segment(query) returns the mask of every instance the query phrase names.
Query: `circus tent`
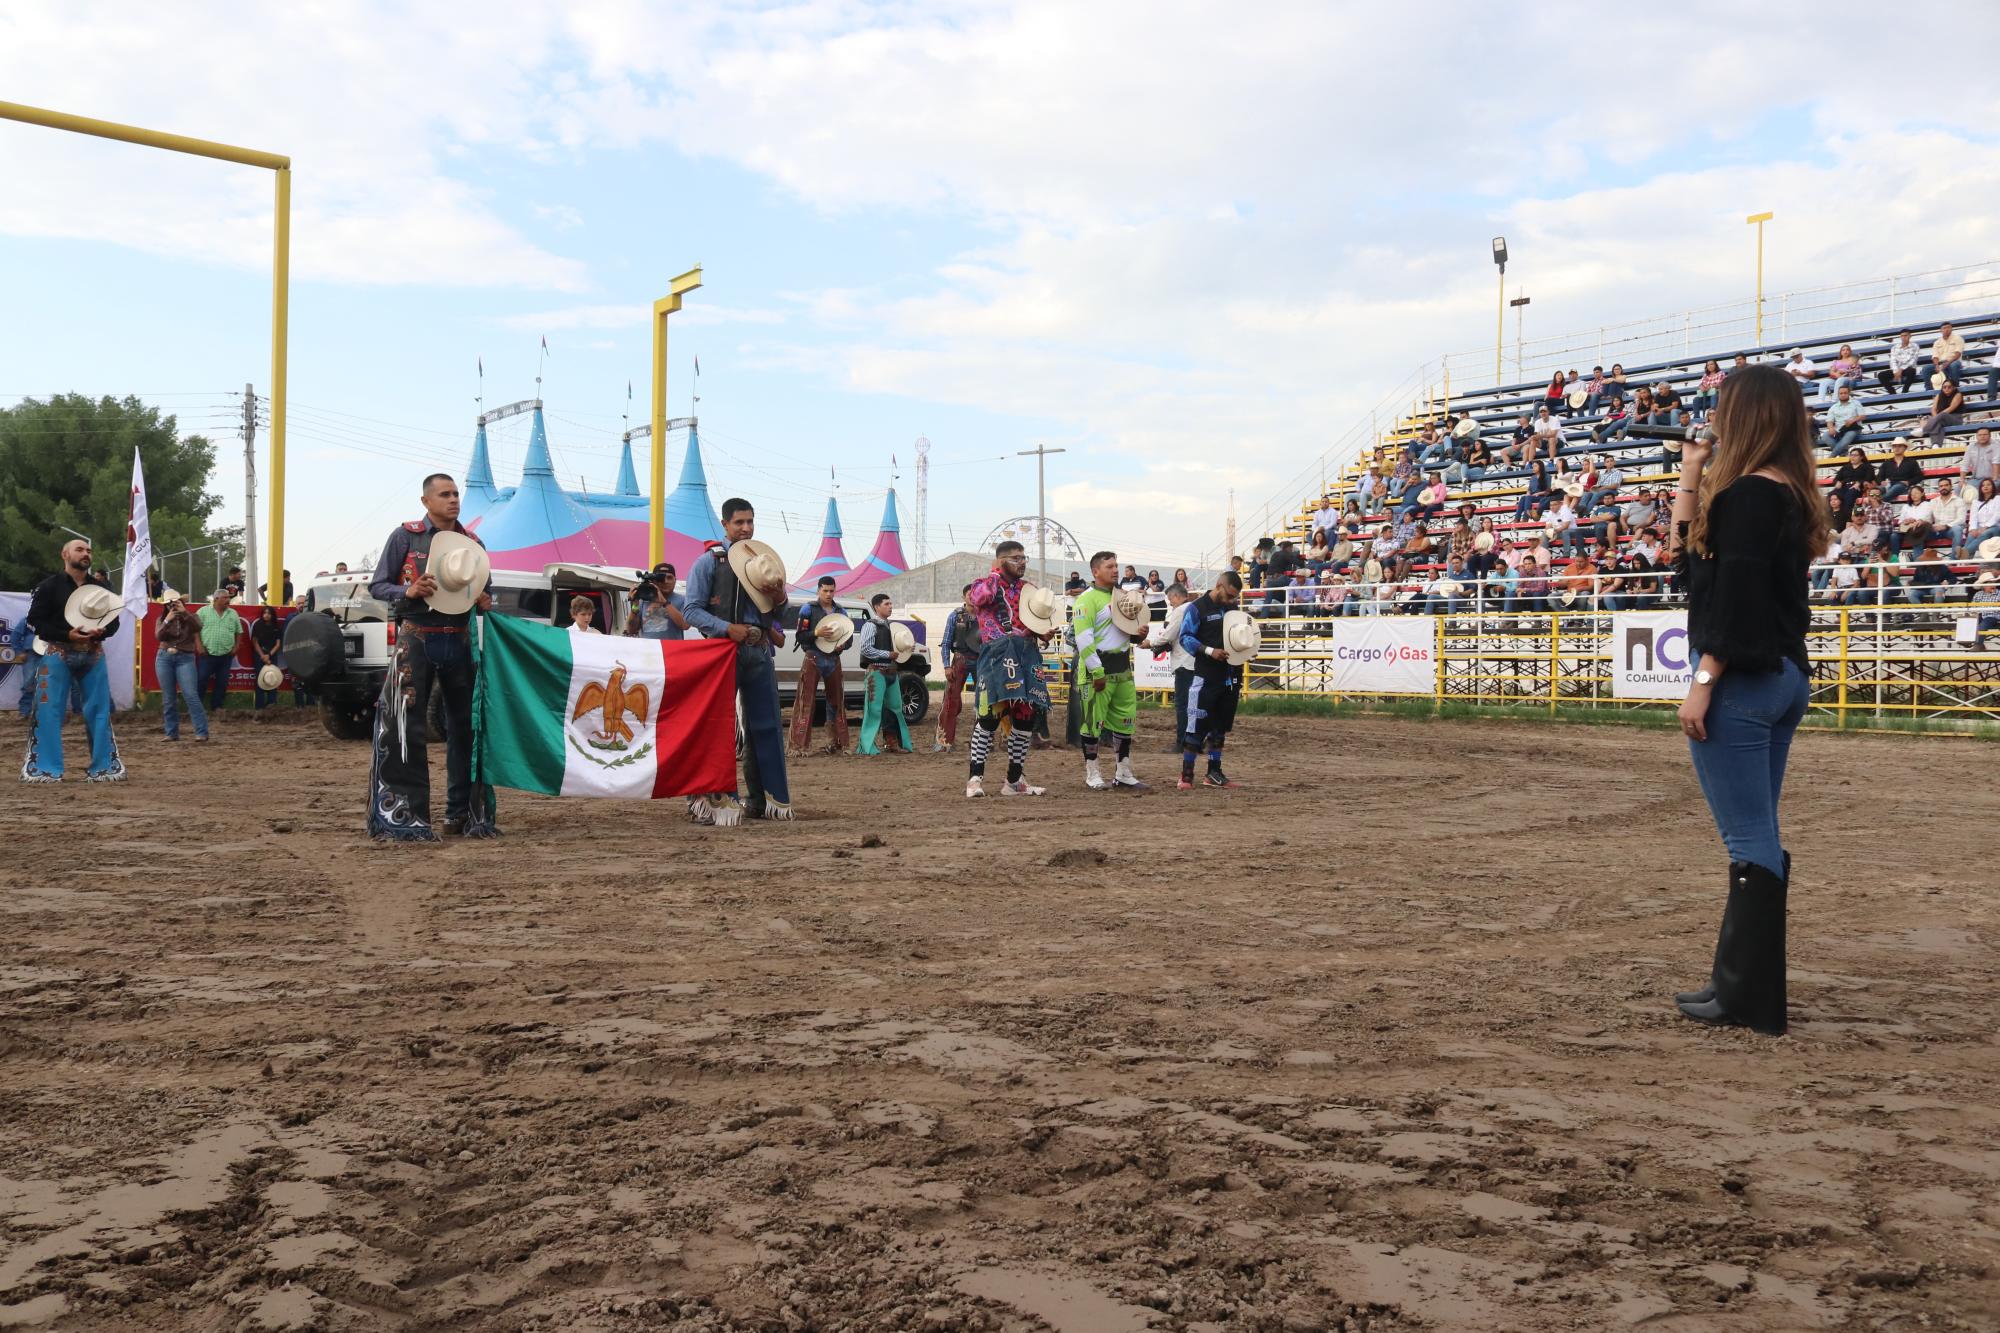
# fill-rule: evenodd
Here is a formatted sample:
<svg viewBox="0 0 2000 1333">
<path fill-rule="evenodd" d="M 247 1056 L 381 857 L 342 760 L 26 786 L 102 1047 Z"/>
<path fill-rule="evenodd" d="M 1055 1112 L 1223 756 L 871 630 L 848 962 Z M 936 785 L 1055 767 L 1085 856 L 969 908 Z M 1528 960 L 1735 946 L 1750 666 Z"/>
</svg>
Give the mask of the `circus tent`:
<svg viewBox="0 0 2000 1333">
<path fill-rule="evenodd" d="M 901 546 L 895 491 L 892 487 L 887 494 L 881 528 L 870 552 L 837 583 L 837 591 L 844 593 L 862 590 L 882 580 L 907 571 L 909 565 Z"/>
<path fill-rule="evenodd" d="M 851 573 L 842 543 L 843 534 L 836 499 L 829 497 L 820 545 L 814 561 L 803 571 L 793 585 L 796 590 L 809 594 L 814 593 L 819 578 L 830 576 L 839 581 Z"/>
</svg>

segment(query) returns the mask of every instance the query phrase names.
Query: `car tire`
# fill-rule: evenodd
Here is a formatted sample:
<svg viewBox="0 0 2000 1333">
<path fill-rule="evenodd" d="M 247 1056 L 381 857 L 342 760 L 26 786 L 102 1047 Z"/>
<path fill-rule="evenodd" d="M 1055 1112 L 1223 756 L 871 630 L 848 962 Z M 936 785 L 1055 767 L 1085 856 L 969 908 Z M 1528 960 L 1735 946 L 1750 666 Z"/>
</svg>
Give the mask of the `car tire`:
<svg viewBox="0 0 2000 1333">
<path fill-rule="evenodd" d="M 930 694 L 926 680 L 912 673 L 904 673 L 899 676 L 901 695 L 901 711 L 906 727 L 914 728 L 921 723 L 928 711 Z"/>
<path fill-rule="evenodd" d="M 348 741 L 369 739 L 372 731 L 372 708 L 357 711 L 323 699 L 318 706 L 323 727 L 333 738 Z"/>
</svg>

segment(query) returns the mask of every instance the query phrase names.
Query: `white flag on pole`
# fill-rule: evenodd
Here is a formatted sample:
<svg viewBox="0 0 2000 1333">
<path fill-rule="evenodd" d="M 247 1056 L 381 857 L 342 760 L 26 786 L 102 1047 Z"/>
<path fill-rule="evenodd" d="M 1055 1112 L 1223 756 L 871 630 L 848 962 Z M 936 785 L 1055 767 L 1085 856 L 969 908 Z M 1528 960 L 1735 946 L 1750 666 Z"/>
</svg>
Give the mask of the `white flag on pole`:
<svg viewBox="0 0 2000 1333">
<path fill-rule="evenodd" d="M 135 447 L 133 476 L 130 496 L 122 595 L 125 610 L 133 616 L 135 625 L 143 620 L 149 597 L 149 574 L 153 559 L 153 549 L 140 453 Z"/>
</svg>

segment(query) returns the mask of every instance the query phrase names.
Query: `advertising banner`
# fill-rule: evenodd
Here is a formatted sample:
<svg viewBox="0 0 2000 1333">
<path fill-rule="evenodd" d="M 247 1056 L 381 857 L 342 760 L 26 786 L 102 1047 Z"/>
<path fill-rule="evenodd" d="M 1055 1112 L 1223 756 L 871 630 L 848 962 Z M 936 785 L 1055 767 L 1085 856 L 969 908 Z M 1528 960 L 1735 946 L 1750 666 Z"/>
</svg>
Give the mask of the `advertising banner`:
<svg viewBox="0 0 2000 1333">
<path fill-rule="evenodd" d="M 27 687 L 32 663 L 25 641 L 27 635 L 23 625 L 28 612 L 30 594 L 0 592 L 0 709 L 18 708 L 22 689 Z M 105 642 L 109 688 L 113 709 L 120 710 L 132 709 L 134 702 L 132 619 L 121 615 L 119 627 Z M 15 630 L 22 627 L 18 647 Z"/>
<path fill-rule="evenodd" d="M 1612 618 L 1612 635 L 1609 645 L 1613 697 L 1619 699 L 1675 700 L 1685 697 L 1694 666 L 1688 644 L 1686 611 L 1618 612 Z"/>
<path fill-rule="evenodd" d="M 1331 689 L 1337 693 L 1393 693 L 1434 694 L 1437 683 L 1437 617 L 1394 617 L 1347 618 L 1333 621 L 1330 633 L 1332 670 Z"/>
</svg>

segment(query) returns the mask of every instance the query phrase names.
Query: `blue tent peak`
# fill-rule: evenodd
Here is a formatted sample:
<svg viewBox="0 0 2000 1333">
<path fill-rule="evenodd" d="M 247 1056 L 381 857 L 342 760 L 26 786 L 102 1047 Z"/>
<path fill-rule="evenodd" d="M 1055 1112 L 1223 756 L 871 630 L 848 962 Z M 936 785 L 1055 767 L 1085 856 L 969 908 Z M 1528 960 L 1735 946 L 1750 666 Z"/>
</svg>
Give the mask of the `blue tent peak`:
<svg viewBox="0 0 2000 1333">
<path fill-rule="evenodd" d="M 523 468 L 523 479 L 537 475 L 554 476 L 554 471 L 545 426 L 543 409 L 539 406 L 534 409 L 531 436 Z"/>
<path fill-rule="evenodd" d="M 830 497 L 828 502 L 825 521 L 823 528 L 822 537 L 828 537 L 839 538 L 843 536 L 843 532 L 839 516 L 836 499 Z"/>
<path fill-rule="evenodd" d="M 630 440 L 628 439 L 623 442 L 618 476 L 615 493 L 624 496 L 637 496 L 641 494 L 636 477 Z"/>
<path fill-rule="evenodd" d="M 706 478 L 698 438 L 698 427 L 690 425 L 686 450 L 676 489 L 697 488 L 706 493 Z"/>
<path fill-rule="evenodd" d="M 489 490 L 495 489 L 490 459 L 486 428 L 483 423 L 478 426 L 472 456 L 465 479 L 465 487 Z"/>
<path fill-rule="evenodd" d="M 881 532 L 899 532 L 899 525 L 896 502 L 896 493 L 893 487 L 887 493 L 884 516 L 881 525 Z"/>
</svg>

